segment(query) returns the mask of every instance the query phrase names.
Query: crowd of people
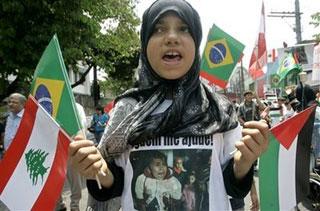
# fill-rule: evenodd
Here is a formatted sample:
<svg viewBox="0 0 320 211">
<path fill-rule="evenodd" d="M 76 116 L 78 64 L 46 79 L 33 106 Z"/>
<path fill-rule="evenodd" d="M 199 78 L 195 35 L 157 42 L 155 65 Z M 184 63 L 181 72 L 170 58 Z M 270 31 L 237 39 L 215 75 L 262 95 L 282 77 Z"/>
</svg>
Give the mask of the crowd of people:
<svg viewBox="0 0 320 211">
<path fill-rule="evenodd" d="M 262 102 L 253 91 L 244 92 L 244 101 L 238 106 L 234 105 L 222 95 L 216 93 L 199 79 L 200 65 L 200 54 L 199 50 L 202 34 L 200 19 L 196 10 L 184 0 L 157 0 L 144 12 L 141 29 L 141 67 L 137 85 L 116 98 L 114 107 L 110 116 L 104 113 L 103 107 L 97 107 L 88 130 L 94 134 L 95 141 L 88 140 L 82 135 L 76 136 L 69 147 L 69 155 L 67 181 L 71 188 L 71 210 L 79 210 L 83 177 L 87 180 L 88 200 L 88 210 L 109 210 L 110 200 L 121 199 L 116 201 L 112 201 L 114 209 L 131 210 L 184 210 L 188 211 L 201 210 L 244 210 L 244 198 L 250 191 L 251 210 L 259 210 L 259 202 L 253 176 L 257 160 L 268 148 L 268 128 L 275 123 L 269 116 L 270 104 Z M 297 89 L 289 91 L 284 98 L 279 98 L 277 104 L 280 109 L 281 121 L 293 115 L 295 111 L 300 111 L 315 102 L 316 96 L 311 94 L 308 86 L 299 83 Z M 9 114 L 6 120 L 6 127 L 1 121 L 1 141 L 5 151 L 9 146 L 20 123 L 26 98 L 17 92 L 9 96 L 8 101 Z M 77 104 L 78 112 L 82 120 L 83 127 L 87 128 L 86 118 L 82 106 Z M 56 210 L 67 210 L 62 197 L 58 201 Z"/>
</svg>

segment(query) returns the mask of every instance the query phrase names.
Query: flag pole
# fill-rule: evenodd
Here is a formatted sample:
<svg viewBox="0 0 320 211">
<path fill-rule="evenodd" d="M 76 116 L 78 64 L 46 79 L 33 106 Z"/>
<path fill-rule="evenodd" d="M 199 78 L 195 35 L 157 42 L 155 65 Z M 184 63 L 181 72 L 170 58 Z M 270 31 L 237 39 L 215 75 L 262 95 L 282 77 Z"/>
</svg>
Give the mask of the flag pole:
<svg viewBox="0 0 320 211">
<path fill-rule="evenodd" d="M 243 67 L 243 56 L 240 61 L 241 68 L 240 69 L 240 75 L 241 79 L 240 84 L 240 99 L 242 103 L 243 100 L 244 84 L 244 80 Z"/>
</svg>

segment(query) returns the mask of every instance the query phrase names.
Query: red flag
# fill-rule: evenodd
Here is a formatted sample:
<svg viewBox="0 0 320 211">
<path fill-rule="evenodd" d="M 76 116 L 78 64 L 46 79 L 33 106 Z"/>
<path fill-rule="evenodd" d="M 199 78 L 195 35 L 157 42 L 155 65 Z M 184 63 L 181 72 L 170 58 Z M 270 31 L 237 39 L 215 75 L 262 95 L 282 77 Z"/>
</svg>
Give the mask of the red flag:
<svg viewBox="0 0 320 211">
<path fill-rule="evenodd" d="M 265 29 L 265 17 L 264 8 L 264 4 L 262 1 L 262 7 L 260 23 L 259 35 L 252 53 L 249 66 L 249 73 L 254 80 L 264 75 L 265 73 L 266 72 L 262 69 L 267 63 L 267 52 L 266 48 Z"/>
<path fill-rule="evenodd" d="M 314 105 L 295 115 L 291 117 L 285 121 L 280 123 L 276 125 L 272 128 L 270 130 L 271 132 L 274 136 L 280 143 L 283 146 L 287 149 L 289 149 L 291 145 L 295 138 L 302 128 L 307 120 L 309 119 L 309 117 L 316 107 L 316 105 Z"/>
<path fill-rule="evenodd" d="M 104 112 L 107 113 L 109 113 L 114 106 L 114 100 L 113 100 L 107 104 L 104 108 Z"/>
</svg>

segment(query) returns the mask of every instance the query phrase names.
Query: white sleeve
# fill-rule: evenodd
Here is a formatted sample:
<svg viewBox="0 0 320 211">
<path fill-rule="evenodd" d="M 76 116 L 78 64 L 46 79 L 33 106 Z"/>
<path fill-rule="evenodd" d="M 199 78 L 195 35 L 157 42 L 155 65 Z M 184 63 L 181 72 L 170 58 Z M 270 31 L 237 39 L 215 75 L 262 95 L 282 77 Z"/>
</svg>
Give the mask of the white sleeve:
<svg viewBox="0 0 320 211">
<path fill-rule="evenodd" d="M 180 200 L 182 195 L 181 190 L 181 184 L 178 179 L 177 179 L 174 177 L 169 178 L 171 179 L 171 189 L 172 189 L 170 193 L 172 198 L 176 200 Z"/>
<path fill-rule="evenodd" d="M 143 174 L 139 176 L 138 177 L 136 181 L 135 188 L 136 197 L 139 199 L 143 199 L 144 185 L 144 183 L 146 178 Z"/>
</svg>

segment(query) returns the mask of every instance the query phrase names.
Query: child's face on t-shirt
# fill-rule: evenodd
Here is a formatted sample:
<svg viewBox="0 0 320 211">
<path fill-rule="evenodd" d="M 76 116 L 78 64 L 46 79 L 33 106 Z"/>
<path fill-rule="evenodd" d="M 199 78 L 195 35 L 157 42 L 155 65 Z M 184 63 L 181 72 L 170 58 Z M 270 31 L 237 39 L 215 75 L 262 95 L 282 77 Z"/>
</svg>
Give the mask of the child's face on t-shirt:
<svg viewBox="0 0 320 211">
<path fill-rule="evenodd" d="M 163 180 L 165 177 L 167 173 L 167 167 L 166 163 L 162 160 L 158 158 L 154 158 L 156 159 L 153 159 L 150 165 L 150 169 L 152 174 L 155 179 L 159 180 Z"/>
</svg>

